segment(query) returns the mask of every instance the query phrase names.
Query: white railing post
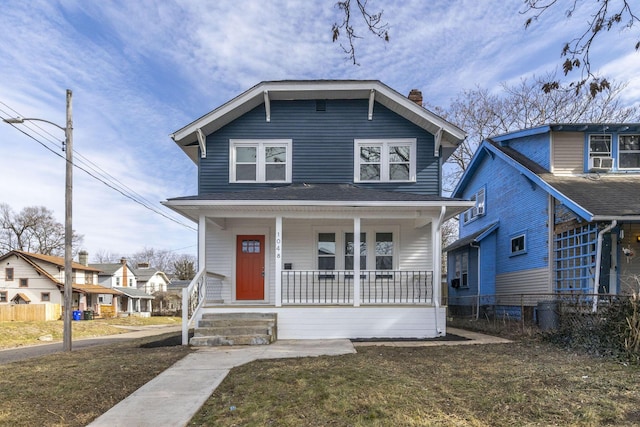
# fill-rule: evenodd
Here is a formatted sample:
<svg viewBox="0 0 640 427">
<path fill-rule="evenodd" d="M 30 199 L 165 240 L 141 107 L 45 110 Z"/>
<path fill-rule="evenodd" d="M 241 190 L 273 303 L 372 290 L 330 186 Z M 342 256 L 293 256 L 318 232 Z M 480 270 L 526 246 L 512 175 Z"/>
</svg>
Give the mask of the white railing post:
<svg viewBox="0 0 640 427">
<path fill-rule="evenodd" d="M 188 345 L 189 318 L 189 309 L 188 311 L 189 303 L 189 287 L 182 289 L 182 345 Z"/>
<path fill-rule="evenodd" d="M 276 219 L 275 242 L 275 303 L 276 307 L 282 307 L 282 247 L 283 243 L 282 234 L 282 216 L 277 216 Z"/>
<path fill-rule="evenodd" d="M 361 224 L 360 217 L 354 217 L 354 233 L 353 242 L 354 246 L 353 251 L 353 274 L 354 272 L 353 283 L 354 288 L 353 291 L 353 303 L 354 307 L 360 307 L 360 302 L 361 296 L 360 291 L 361 287 L 360 270 L 360 236 Z"/>
</svg>

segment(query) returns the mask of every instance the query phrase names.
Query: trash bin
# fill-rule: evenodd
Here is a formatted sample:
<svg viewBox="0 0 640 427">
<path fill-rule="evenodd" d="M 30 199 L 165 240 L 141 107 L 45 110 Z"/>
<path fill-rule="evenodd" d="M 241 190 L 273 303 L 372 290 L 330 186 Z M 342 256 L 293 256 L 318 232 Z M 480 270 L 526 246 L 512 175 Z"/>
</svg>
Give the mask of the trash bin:
<svg viewBox="0 0 640 427">
<path fill-rule="evenodd" d="M 73 320 L 77 321 L 82 320 L 82 312 L 79 310 L 74 310 L 72 314 L 73 314 Z"/>
<path fill-rule="evenodd" d="M 557 329 L 559 316 L 558 311 L 558 301 L 542 301 L 537 303 L 537 316 L 538 324 L 539 328 L 543 331 L 547 331 Z"/>
<path fill-rule="evenodd" d="M 84 311 L 84 320 L 93 320 L 93 312 L 88 310 L 86 311 Z"/>
</svg>

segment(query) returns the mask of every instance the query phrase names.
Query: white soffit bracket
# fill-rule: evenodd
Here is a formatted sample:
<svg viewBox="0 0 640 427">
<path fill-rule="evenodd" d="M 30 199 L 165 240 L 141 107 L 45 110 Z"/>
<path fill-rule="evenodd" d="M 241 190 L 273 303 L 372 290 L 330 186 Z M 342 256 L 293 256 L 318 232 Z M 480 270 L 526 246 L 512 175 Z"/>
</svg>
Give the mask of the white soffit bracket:
<svg viewBox="0 0 640 427">
<path fill-rule="evenodd" d="M 201 129 L 197 127 L 196 132 L 196 133 L 199 145 L 201 152 L 201 158 L 206 158 L 206 139 Z"/>
<path fill-rule="evenodd" d="M 442 138 L 443 128 L 440 127 L 434 136 L 434 156 L 439 158 L 440 154 L 440 149 L 442 142 Z"/>
<path fill-rule="evenodd" d="M 368 115 L 368 120 L 370 120 L 370 122 L 373 118 L 373 112 L 375 96 L 375 89 L 371 89 L 369 98 Z"/>
<path fill-rule="evenodd" d="M 266 117 L 266 122 L 270 122 L 270 101 L 268 91 L 264 91 L 264 98 Z"/>
</svg>

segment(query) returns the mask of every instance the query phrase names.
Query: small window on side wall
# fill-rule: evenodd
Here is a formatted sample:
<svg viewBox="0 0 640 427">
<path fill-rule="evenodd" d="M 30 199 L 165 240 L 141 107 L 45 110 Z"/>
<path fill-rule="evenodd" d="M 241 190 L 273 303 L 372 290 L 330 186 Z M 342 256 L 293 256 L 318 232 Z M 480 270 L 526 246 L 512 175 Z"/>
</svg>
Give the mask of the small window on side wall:
<svg viewBox="0 0 640 427">
<path fill-rule="evenodd" d="M 8 292 L 6 291 L 0 291 L 0 303 L 6 303 L 8 300 Z"/>
<path fill-rule="evenodd" d="M 6 268 L 5 271 L 5 280 L 8 281 L 13 281 L 14 279 L 14 269 L 12 268 Z"/>
<path fill-rule="evenodd" d="M 484 215 L 486 211 L 485 205 L 486 197 L 485 192 L 485 188 L 481 187 L 475 194 L 471 196 L 470 201 L 474 201 L 475 205 L 471 208 L 464 212 L 463 219 L 465 224 L 472 221 L 479 217 Z"/>
<path fill-rule="evenodd" d="M 48 292 L 42 292 L 41 295 L 41 301 L 44 302 L 49 302 L 50 300 L 50 293 Z"/>
<path fill-rule="evenodd" d="M 510 240 L 510 255 L 513 256 L 521 254 L 526 253 L 526 232 L 521 232 L 523 233 L 518 233 L 512 236 Z"/>
</svg>

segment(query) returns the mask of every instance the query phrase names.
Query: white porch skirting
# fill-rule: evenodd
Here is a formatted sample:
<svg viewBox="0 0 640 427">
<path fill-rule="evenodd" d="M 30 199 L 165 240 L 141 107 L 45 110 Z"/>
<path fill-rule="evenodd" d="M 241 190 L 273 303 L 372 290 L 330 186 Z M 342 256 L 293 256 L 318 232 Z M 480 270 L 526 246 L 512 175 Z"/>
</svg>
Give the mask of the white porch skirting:
<svg viewBox="0 0 640 427">
<path fill-rule="evenodd" d="M 233 307 L 203 307 L 198 314 L 197 320 L 205 313 L 277 313 L 278 339 L 295 339 L 299 340 L 310 339 L 367 338 L 432 338 L 444 335 L 446 330 L 446 307 L 423 306 L 363 306 L 359 307 L 345 306 L 315 307 L 311 306 L 297 307 L 249 307 L 245 306 Z"/>
</svg>

